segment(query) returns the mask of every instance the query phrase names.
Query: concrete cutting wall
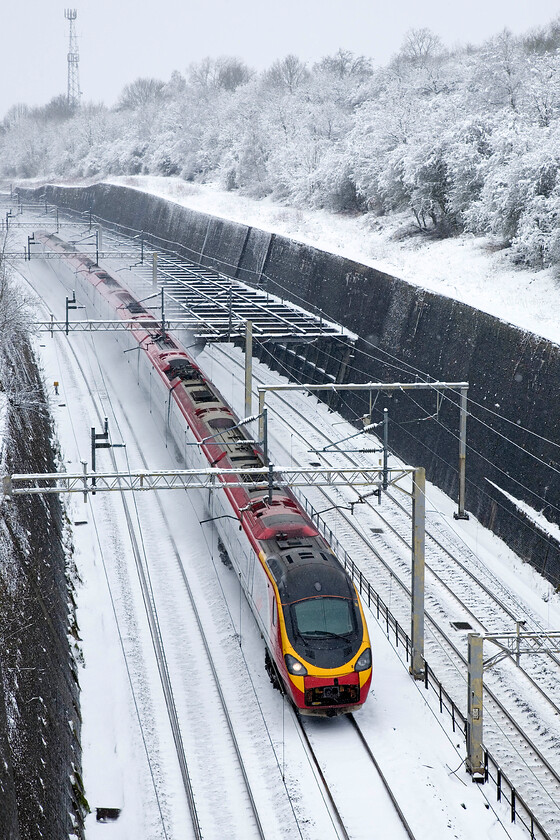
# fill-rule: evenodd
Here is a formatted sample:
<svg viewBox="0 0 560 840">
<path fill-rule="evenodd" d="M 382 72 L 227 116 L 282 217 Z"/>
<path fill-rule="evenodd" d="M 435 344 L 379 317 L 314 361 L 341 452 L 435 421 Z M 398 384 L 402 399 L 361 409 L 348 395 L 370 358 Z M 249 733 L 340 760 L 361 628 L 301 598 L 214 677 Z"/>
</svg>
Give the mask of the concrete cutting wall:
<svg viewBox="0 0 560 840">
<path fill-rule="evenodd" d="M 265 283 L 269 291 L 335 320 L 360 336 L 354 360 L 347 371 L 346 381 L 414 381 L 416 373 L 442 381 L 468 381 L 469 401 L 466 507 L 556 585 L 560 586 L 560 545 L 547 531 L 536 526 L 507 495 L 524 502 L 556 524 L 560 521 L 559 443 L 560 412 L 555 390 L 560 377 L 560 346 L 451 299 L 434 294 L 375 269 L 268 232 L 199 213 L 136 190 L 108 185 L 84 188 L 48 187 L 40 193 L 49 202 L 125 226 L 133 233 L 143 232 L 185 256 L 249 283 Z M 383 407 L 388 406 L 391 421 L 390 448 L 412 465 L 425 466 L 428 478 L 456 499 L 457 493 L 458 435 L 459 422 L 458 399 L 417 392 L 399 392 L 390 397 L 374 397 L 373 422 L 380 419 Z M 347 394 L 339 401 L 338 410 L 355 419 L 369 411 L 369 397 Z"/>
</svg>

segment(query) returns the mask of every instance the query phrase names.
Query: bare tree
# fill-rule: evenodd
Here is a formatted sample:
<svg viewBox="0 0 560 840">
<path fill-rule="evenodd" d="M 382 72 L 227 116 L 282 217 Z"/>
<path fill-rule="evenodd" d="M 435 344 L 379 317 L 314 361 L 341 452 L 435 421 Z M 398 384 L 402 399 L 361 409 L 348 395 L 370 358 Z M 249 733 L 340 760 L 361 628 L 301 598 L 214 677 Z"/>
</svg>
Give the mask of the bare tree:
<svg viewBox="0 0 560 840">
<path fill-rule="evenodd" d="M 412 63 L 421 66 L 423 66 L 433 58 L 442 53 L 443 49 L 442 43 L 439 37 L 429 29 L 425 28 L 418 29 L 410 29 L 406 34 L 401 50 L 401 55 Z"/>
<path fill-rule="evenodd" d="M 117 104 L 117 110 L 132 110 L 143 107 L 156 101 L 165 85 L 163 81 L 152 78 L 138 78 L 133 82 L 125 86 Z"/>
<path fill-rule="evenodd" d="M 290 54 L 283 59 L 276 61 L 265 75 L 266 82 L 272 86 L 285 89 L 291 94 L 307 80 L 310 74 L 305 63 L 300 60 L 297 56 Z"/>
<path fill-rule="evenodd" d="M 76 106 L 69 104 L 67 97 L 64 93 L 54 97 L 45 105 L 32 109 L 31 114 L 35 118 L 40 120 L 57 122 L 66 120 L 72 117 L 76 112 Z"/>
<path fill-rule="evenodd" d="M 527 70 L 527 63 L 519 42 L 508 29 L 504 29 L 499 35 L 489 40 L 483 53 L 484 61 L 483 67 L 489 82 L 488 86 L 492 93 L 492 104 L 507 105 L 512 111 L 517 112 L 523 91 L 523 86 Z"/>
<path fill-rule="evenodd" d="M 252 73 L 245 63 L 240 59 L 233 57 L 229 57 L 225 56 L 217 59 L 216 64 L 216 82 L 218 87 L 228 91 L 233 91 L 241 85 L 245 84 L 250 80 Z"/>
<path fill-rule="evenodd" d="M 232 92 L 242 85 L 248 83 L 254 72 L 239 58 L 227 56 L 222 56 L 216 59 L 207 57 L 198 63 L 190 65 L 188 72 L 189 81 L 191 85 L 204 89 L 222 89 Z"/>
<path fill-rule="evenodd" d="M 29 115 L 30 110 L 29 106 L 23 103 L 17 103 L 8 110 L 3 121 L 3 127 L 7 129 L 11 128 L 18 124 L 23 119 Z"/>
<path fill-rule="evenodd" d="M 327 56 L 322 59 L 315 65 L 315 69 L 329 72 L 342 79 L 350 76 L 361 77 L 372 75 L 372 64 L 371 60 L 363 56 L 357 56 L 352 52 L 341 48 L 333 56 Z"/>
<path fill-rule="evenodd" d="M 543 54 L 550 53 L 554 54 L 560 47 L 560 17 L 553 19 L 546 27 L 533 29 L 522 39 L 523 47 L 528 53 Z"/>
<path fill-rule="evenodd" d="M 202 88 L 207 88 L 215 86 L 215 61 L 208 56 L 199 62 L 190 64 L 188 68 L 188 82 L 195 87 Z"/>
</svg>

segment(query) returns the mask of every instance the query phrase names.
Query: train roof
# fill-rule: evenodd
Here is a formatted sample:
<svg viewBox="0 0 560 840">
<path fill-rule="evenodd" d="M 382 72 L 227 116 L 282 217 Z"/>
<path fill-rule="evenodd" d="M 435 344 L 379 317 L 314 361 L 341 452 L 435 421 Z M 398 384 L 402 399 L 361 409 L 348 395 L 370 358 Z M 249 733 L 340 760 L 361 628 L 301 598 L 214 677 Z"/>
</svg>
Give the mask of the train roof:
<svg viewBox="0 0 560 840">
<path fill-rule="evenodd" d="M 281 553 L 277 556 L 268 558 L 267 564 L 278 586 L 282 602 L 286 604 L 313 597 L 338 597 L 351 599 L 355 597 L 353 586 L 339 562 L 333 555 L 309 546 L 301 546 Z"/>
</svg>

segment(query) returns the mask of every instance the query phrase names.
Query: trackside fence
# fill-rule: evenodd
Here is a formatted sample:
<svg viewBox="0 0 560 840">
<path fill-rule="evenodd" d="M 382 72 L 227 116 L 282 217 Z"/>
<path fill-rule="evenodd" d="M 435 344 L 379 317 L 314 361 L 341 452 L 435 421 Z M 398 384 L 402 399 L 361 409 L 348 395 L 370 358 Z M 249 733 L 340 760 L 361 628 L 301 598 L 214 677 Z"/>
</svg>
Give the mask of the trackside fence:
<svg viewBox="0 0 560 840">
<path fill-rule="evenodd" d="M 408 634 L 399 623 L 378 593 L 342 546 L 332 531 L 298 488 L 293 488 L 294 493 L 320 532 L 325 538 L 354 582 L 362 598 L 383 628 L 387 636 L 408 663 L 411 655 L 411 640 Z M 485 780 L 495 788 L 497 801 L 505 804 L 509 811 L 510 821 L 522 827 L 532 840 L 553 840 L 515 788 L 492 755 L 485 748 L 484 752 Z M 466 717 L 449 695 L 429 665 L 425 661 L 424 687 L 435 693 L 441 714 L 445 713 L 450 718 L 453 732 L 460 732 L 466 743 L 467 727 Z"/>
</svg>

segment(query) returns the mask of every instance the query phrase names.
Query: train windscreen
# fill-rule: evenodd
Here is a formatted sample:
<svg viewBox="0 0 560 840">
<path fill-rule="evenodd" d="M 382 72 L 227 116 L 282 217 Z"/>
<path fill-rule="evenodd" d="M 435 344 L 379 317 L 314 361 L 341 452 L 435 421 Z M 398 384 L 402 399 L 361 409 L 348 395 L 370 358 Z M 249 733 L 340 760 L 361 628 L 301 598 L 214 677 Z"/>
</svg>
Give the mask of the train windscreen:
<svg viewBox="0 0 560 840">
<path fill-rule="evenodd" d="M 325 638 L 348 637 L 356 632 L 356 627 L 354 621 L 354 611 L 352 601 L 344 598 L 334 598 L 316 597 L 301 601 L 292 605 L 292 613 L 296 632 L 303 638 Z"/>
</svg>

